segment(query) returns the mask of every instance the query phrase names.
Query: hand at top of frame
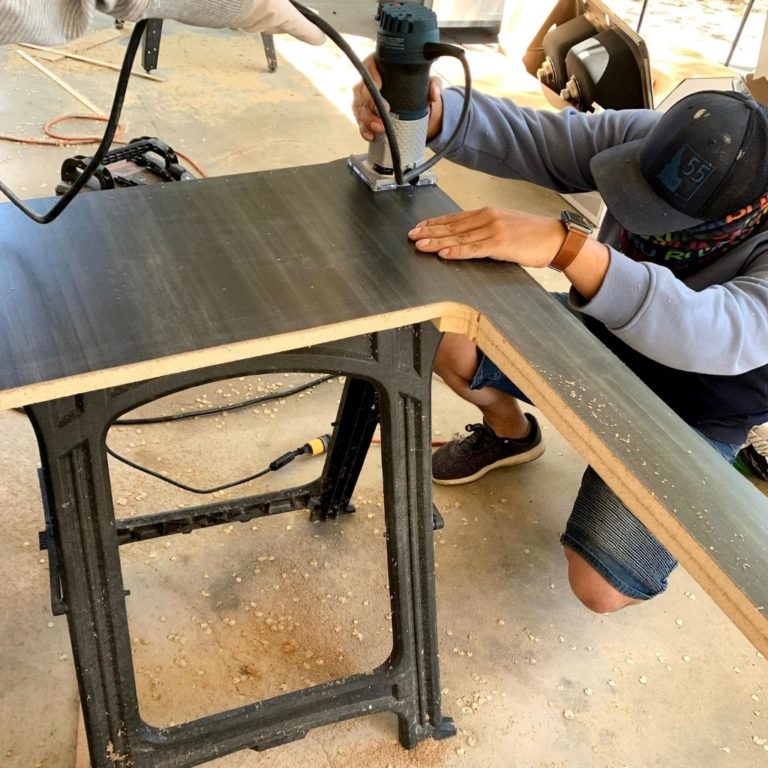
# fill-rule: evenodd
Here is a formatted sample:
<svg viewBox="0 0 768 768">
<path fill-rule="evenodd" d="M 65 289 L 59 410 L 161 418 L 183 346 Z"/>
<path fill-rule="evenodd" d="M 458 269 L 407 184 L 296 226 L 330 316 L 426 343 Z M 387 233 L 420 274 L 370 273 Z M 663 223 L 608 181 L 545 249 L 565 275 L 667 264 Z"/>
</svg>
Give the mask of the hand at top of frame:
<svg viewBox="0 0 768 768">
<path fill-rule="evenodd" d="M 247 31 L 273 34 L 282 33 L 287 33 L 300 40 L 315 45 L 321 45 L 326 39 L 324 33 L 316 26 L 308 20 L 287 0 L 252 0 L 251 8 L 239 22 L 236 26 Z"/>
</svg>

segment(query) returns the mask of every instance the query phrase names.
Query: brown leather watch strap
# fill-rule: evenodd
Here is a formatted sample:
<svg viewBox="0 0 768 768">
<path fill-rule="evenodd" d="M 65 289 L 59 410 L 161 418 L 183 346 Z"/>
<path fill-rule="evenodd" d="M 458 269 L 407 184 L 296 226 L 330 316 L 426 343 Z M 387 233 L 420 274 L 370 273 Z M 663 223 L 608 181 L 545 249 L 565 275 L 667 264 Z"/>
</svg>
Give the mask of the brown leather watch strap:
<svg viewBox="0 0 768 768">
<path fill-rule="evenodd" d="M 562 272 L 571 264 L 578 254 L 589 236 L 584 233 L 574 230 L 566 230 L 565 237 L 561 246 L 552 262 L 549 264 L 550 268 Z"/>
<path fill-rule="evenodd" d="M 557 253 L 548 267 L 561 272 L 571 264 L 578 254 L 592 231 L 591 225 L 582 215 L 564 210 L 561 214 L 561 222 L 565 230 L 565 237 Z"/>
</svg>

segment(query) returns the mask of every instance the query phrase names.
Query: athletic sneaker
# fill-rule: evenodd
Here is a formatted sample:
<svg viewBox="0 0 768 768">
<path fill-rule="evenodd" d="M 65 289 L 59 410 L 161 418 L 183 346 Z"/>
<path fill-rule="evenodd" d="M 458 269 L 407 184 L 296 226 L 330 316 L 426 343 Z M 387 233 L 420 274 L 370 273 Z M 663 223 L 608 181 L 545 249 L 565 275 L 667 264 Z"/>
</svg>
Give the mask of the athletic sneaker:
<svg viewBox="0 0 768 768">
<path fill-rule="evenodd" d="M 748 469 L 752 474 L 761 479 L 768 480 L 768 424 L 763 424 L 752 428 L 749 434 L 746 447 L 742 448 L 737 457 Z"/>
<path fill-rule="evenodd" d="M 539 425 L 536 419 L 530 414 L 524 414 L 532 427 L 526 437 L 519 439 L 498 437 L 486 423 L 466 425 L 468 435 L 452 440 L 436 450 L 432 455 L 432 475 L 434 483 L 446 485 L 458 485 L 468 483 L 478 479 L 494 469 L 530 462 L 542 455 L 545 449 Z"/>
</svg>

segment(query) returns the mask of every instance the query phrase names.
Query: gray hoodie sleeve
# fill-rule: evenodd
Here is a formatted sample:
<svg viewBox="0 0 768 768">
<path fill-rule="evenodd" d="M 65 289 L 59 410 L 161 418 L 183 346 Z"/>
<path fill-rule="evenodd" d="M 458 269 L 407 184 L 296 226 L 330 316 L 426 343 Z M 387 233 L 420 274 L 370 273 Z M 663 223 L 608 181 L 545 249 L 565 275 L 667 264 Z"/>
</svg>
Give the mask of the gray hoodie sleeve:
<svg viewBox="0 0 768 768">
<path fill-rule="evenodd" d="M 585 114 L 569 108 L 561 112 L 536 110 L 520 107 L 510 100 L 494 98 L 475 92 L 472 98 L 467 123 L 447 157 L 458 164 L 496 176 L 526 180 L 559 192 L 579 192 L 595 190 L 595 186 L 589 163 L 592 156 L 609 147 L 643 137 L 658 119 L 658 113 L 647 110 L 608 111 L 598 114 Z M 463 89 L 450 88 L 443 93 L 444 112 L 441 132 L 429 145 L 438 152 L 453 132 L 458 121 L 464 94 Z"/>
<path fill-rule="evenodd" d="M 768 251 L 768 233 L 744 243 L 684 283 L 663 266 L 631 260 L 616 250 L 619 227 L 608 211 L 598 238 L 611 248 L 611 261 L 601 288 L 591 301 L 585 303 L 573 290 L 570 297 L 574 307 L 605 324 L 620 340 L 648 357 L 676 369 L 731 376 L 768 364 Z M 512 101 L 474 94 L 466 128 L 446 157 L 460 164 L 496 176 L 525 180 L 563 193 L 595 190 L 589 162 L 593 155 L 610 146 L 643 137 L 655 123 L 660 114 L 645 110 L 608 111 L 597 114 L 584 114 L 568 108 L 562 112 L 532 110 L 516 106 Z M 463 94 L 460 89 L 447 89 L 443 95 L 444 111 L 442 131 L 429 146 L 438 151 L 449 138 L 458 120 Z"/>
<path fill-rule="evenodd" d="M 622 341 L 648 357 L 675 369 L 721 375 L 735 375 L 768 364 L 768 335 L 764 332 L 768 324 L 768 240 L 763 235 L 752 245 L 742 245 L 726 258 L 734 258 L 746 263 L 743 272 L 732 277 L 721 274 L 721 265 L 716 262 L 703 269 L 695 281 L 682 282 L 664 267 L 646 262 L 636 262 L 611 248 L 611 264 L 600 289 L 590 302 L 579 306 L 579 296 L 572 291 L 571 300 L 576 308 L 602 322 Z M 698 288 L 696 283 L 705 279 L 711 282 Z"/>
<path fill-rule="evenodd" d="M 97 11 L 122 19 L 133 21 L 145 18 L 169 18 L 193 25 L 211 27 L 236 27 L 256 4 L 253 0 L 0 0 L 0 44 L 12 42 L 26 42 L 47 45 L 59 43 L 85 34 Z"/>
</svg>

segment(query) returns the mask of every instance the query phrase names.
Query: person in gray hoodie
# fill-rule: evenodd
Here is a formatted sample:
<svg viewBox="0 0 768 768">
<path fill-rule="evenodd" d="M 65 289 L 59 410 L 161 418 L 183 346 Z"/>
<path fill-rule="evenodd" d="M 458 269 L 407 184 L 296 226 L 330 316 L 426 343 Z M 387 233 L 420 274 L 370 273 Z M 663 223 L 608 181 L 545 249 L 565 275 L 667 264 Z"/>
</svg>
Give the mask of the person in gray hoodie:
<svg viewBox="0 0 768 768">
<path fill-rule="evenodd" d="M 571 283 L 570 293 L 558 296 L 628 367 L 732 464 L 751 427 L 768 421 L 768 192 L 768 108 L 736 92 L 703 91 L 684 98 L 663 114 L 652 110 L 626 110 L 595 113 L 539 111 L 519 107 L 511 101 L 473 93 L 467 124 L 447 157 L 457 163 L 499 177 L 525 180 L 562 193 L 599 191 L 608 209 L 596 237 L 589 237 L 589 223 L 565 212 L 561 219 L 490 208 L 451 214 L 420 222 L 408 234 L 418 250 L 447 259 L 491 258 L 562 271 Z M 562 537 L 572 591 L 587 607 L 597 612 L 611 612 L 663 593 L 676 560 L 588 467 Z M 434 369 L 455 392 L 481 409 L 483 423 L 468 425 L 468 435 L 450 442 L 433 453 L 434 482 L 453 485 L 472 482 L 493 469 L 531 461 L 545 450 L 535 417 L 521 409 L 526 397 L 466 336 L 445 334 Z M 435 82 L 430 91 L 429 146 L 438 151 L 456 127 L 463 98 L 462 88 L 441 91 Z M 363 137 L 368 140 L 384 128 L 362 84 L 355 87 L 353 108 Z M 377 79 L 379 75 L 371 59 L 366 64 Z"/>
<path fill-rule="evenodd" d="M 197 26 L 216 28 L 232 27 L 251 32 L 287 33 L 305 42 L 322 45 L 325 35 L 301 14 L 288 0 L 43 0 L 0 0 L 0 43 L 30 43 L 48 45 L 58 43 L 81 36 L 87 31 L 97 12 L 132 22 L 149 18 L 171 19 Z"/>
</svg>

